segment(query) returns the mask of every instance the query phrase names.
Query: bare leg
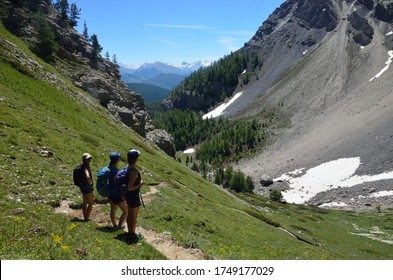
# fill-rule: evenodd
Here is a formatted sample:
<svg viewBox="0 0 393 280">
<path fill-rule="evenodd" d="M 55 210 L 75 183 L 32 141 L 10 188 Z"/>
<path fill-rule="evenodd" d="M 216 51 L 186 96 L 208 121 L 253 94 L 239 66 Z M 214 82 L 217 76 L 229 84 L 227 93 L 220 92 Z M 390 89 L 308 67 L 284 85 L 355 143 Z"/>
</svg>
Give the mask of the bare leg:
<svg viewBox="0 0 393 280">
<path fill-rule="evenodd" d="M 110 217 L 113 227 L 117 227 L 117 219 L 116 214 L 118 207 L 119 206 L 115 204 L 110 200 L 109 200 L 111 208 L 110 215 Z"/>
<path fill-rule="evenodd" d="M 83 194 L 83 201 L 82 208 L 83 216 L 84 220 L 87 220 L 87 214 L 88 200 L 87 195 Z"/>
<path fill-rule="evenodd" d="M 119 206 L 123 213 L 122 214 L 120 218 L 118 226 L 121 227 L 122 227 L 126 220 L 128 216 L 128 209 L 127 205 L 125 201 L 123 201 Z"/>
<path fill-rule="evenodd" d="M 93 192 L 90 193 L 83 196 L 83 207 L 84 219 L 87 221 L 89 219 L 92 209 L 94 203 L 94 199 Z"/>
<path fill-rule="evenodd" d="M 136 231 L 137 219 L 139 211 L 139 207 L 133 208 L 128 207 L 128 211 L 127 224 L 129 233 L 133 234 L 137 233 L 134 231 Z"/>
</svg>

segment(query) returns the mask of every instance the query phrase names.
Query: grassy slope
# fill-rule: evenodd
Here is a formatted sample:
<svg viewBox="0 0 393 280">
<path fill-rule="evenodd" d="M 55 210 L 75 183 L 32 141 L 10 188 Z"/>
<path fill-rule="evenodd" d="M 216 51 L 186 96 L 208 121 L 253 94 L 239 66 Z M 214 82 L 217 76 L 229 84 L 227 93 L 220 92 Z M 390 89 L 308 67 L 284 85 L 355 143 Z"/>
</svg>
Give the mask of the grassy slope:
<svg viewBox="0 0 393 280">
<path fill-rule="evenodd" d="M 167 187 L 161 188 L 155 200 L 141 214 L 140 225 L 160 232 L 169 230 L 173 237 L 186 247 L 198 247 L 210 258 L 238 259 L 359 259 L 392 258 L 392 246 L 363 237 L 349 234 L 353 230 L 352 221 L 367 229 L 392 221 L 392 216 L 371 214 L 355 215 L 343 212 L 331 211 L 316 212 L 310 208 L 269 204 L 263 198 L 253 197 L 243 197 L 253 203 L 266 206 L 265 210 L 256 210 L 228 195 L 188 169 L 147 144 L 144 140 L 131 130 L 122 128 L 106 117 L 104 109 L 97 106 L 86 107 L 75 97 L 62 92 L 47 84 L 22 74 L 6 63 L 0 61 L 0 153 L 0 195 L 2 199 L 0 206 L 1 219 L 0 252 L 1 259 L 159 259 L 164 257 L 147 243 L 129 246 L 116 239 L 117 233 L 105 233 L 92 223 L 74 223 L 69 218 L 55 213 L 50 205 L 56 205 L 61 200 L 68 199 L 79 205 L 81 201 L 79 190 L 72 185 L 71 173 L 74 166 L 78 164 L 81 153 L 90 152 L 94 157 L 92 169 L 96 171 L 106 163 L 108 151 L 116 150 L 125 153 L 131 146 L 140 149 L 143 155 L 139 164 L 148 185 L 160 182 L 166 183 Z M 284 227 L 306 240 L 324 245 L 315 246 L 295 239 L 283 231 L 270 224 L 280 223 Z M 0 27 L 0 34 L 12 41 L 31 55 L 23 43 Z M 53 158 L 45 158 L 35 151 L 43 145 L 55 154 Z M 27 209 L 24 213 L 13 215 L 11 210 L 20 207 Z M 392 228 L 386 227 L 385 231 L 392 233 Z M 180 181 L 187 186 L 177 183 L 173 179 Z"/>
</svg>

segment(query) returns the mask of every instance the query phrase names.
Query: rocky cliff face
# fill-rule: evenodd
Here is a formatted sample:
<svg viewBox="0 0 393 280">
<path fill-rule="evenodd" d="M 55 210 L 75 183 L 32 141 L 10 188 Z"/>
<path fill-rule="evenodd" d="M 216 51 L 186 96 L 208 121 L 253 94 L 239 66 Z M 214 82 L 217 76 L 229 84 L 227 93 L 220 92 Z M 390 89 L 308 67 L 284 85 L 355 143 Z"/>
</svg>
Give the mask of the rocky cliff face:
<svg viewBox="0 0 393 280">
<path fill-rule="evenodd" d="M 93 65 L 92 60 L 91 61 L 93 49 L 89 42 L 70 25 L 69 21 L 61 18 L 60 14 L 56 11 L 48 0 L 22 0 L 10 1 L 6 0 L 0 2 L 0 13 L 1 19 L 4 24 L 11 32 L 20 37 L 27 42 L 33 50 L 38 41 L 38 32 L 35 26 L 35 21 L 38 13 L 42 13 L 47 20 L 50 26 L 54 30 L 57 47 L 57 49 L 50 62 L 60 73 L 71 80 L 74 85 L 84 90 L 94 97 L 114 115 L 120 119 L 123 123 L 130 127 L 143 137 L 146 137 L 148 133 L 155 130 L 147 113 L 143 99 L 140 95 L 130 91 L 126 85 L 120 81 L 120 77 L 114 64 L 98 55 L 97 60 Z M 159 131 L 155 134 L 165 135 L 167 136 L 156 139 L 150 136 L 150 140 L 156 143 L 159 147 L 164 148 L 168 154 L 173 154 L 174 151 L 167 149 L 174 143 L 170 142 L 163 144 L 163 139 L 171 140 L 170 136 L 164 131 Z"/>
</svg>

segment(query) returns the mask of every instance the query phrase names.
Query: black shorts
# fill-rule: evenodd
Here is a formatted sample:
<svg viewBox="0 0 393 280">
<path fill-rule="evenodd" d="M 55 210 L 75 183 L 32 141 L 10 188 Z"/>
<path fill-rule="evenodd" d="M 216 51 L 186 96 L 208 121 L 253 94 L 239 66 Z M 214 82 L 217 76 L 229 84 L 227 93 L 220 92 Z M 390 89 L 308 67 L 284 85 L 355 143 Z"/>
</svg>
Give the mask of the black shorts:
<svg viewBox="0 0 393 280">
<path fill-rule="evenodd" d="M 141 202 L 139 196 L 139 192 L 138 195 L 127 195 L 126 193 L 126 200 L 128 207 L 132 208 L 136 208 L 141 206 Z"/>
<path fill-rule="evenodd" d="M 123 202 L 123 198 L 121 196 L 117 196 L 113 195 L 115 196 L 109 196 L 109 200 L 114 204 L 118 205 L 122 203 Z"/>
<path fill-rule="evenodd" d="M 84 185 L 80 187 L 80 190 L 84 195 L 92 193 L 94 190 L 93 185 Z"/>
</svg>

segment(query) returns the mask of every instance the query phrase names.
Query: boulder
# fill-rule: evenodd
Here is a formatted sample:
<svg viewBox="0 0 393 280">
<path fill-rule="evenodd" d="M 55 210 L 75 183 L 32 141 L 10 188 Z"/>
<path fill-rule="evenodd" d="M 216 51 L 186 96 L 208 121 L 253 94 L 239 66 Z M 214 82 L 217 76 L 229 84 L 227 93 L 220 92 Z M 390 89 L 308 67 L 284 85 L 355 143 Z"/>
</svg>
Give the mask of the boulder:
<svg viewBox="0 0 393 280">
<path fill-rule="evenodd" d="M 379 3 L 376 5 L 375 12 L 375 18 L 388 23 L 393 23 L 393 2 L 390 2 L 392 3 L 388 3 L 385 7 L 383 4 Z"/>
<path fill-rule="evenodd" d="M 359 4 L 363 6 L 369 10 L 372 10 L 374 6 L 374 1 L 372 0 L 357 0 L 356 4 Z"/>
<path fill-rule="evenodd" d="M 353 36 L 354 41 L 359 44 L 363 46 L 366 46 L 371 43 L 372 40 L 374 35 L 374 31 L 372 27 L 366 19 L 362 17 L 356 12 L 353 12 L 348 18 L 349 22 L 350 22 L 353 29 L 354 29 Z"/>
<path fill-rule="evenodd" d="M 174 143 L 172 136 L 165 131 L 160 129 L 155 129 L 153 130 L 148 132 L 146 136 L 146 137 L 149 141 L 154 143 L 167 154 L 171 157 L 175 159 L 176 151 Z"/>
<path fill-rule="evenodd" d="M 261 178 L 260 183 L 263 187 L 268 187 L 272 185 L 273 185 L 274 181 L 271 179 L 262 179 Z"/>
</svg>

